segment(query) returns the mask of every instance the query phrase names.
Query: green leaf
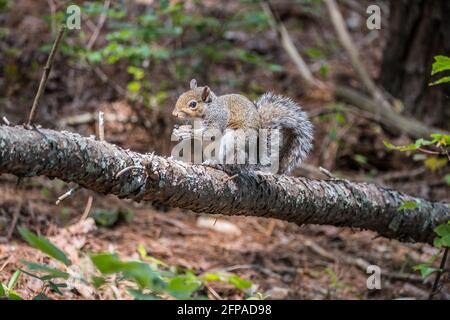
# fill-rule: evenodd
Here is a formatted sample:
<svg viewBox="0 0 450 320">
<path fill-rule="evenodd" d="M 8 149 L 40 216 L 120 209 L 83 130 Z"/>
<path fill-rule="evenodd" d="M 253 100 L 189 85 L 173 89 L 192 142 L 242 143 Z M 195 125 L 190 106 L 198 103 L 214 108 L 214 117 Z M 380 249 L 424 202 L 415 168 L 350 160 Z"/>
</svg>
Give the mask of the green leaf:
<svg viewBox="0 0 450 320">
<path fill-rule="evenodd" d="M 429 86 L 432 86 L 441 84 L 445 83 L 450 82 L 450 76 L 445 76 L 447 77 L 444 77 L 436 81 L 429 83 Z"/>
<path fill-rule="evenodd" d="M 435 238 L 433 242 L 433 245 L 438 248 L 443 247 L 450 247 L 450 235 L 449 235 L 439 238 Z"/>
<path fill-rule="evenodd" d="M 450 70 L 450 57 L 442 55 L 439 55 L 434 57 L 435 61 L 432 65 L 432 75 L 446 70 Z"/>
<path fill-rule="evenodd" d="M 34 263 L 28 261 L 22 260 L 21 262 L 26 265 L 29 270 L 34 271 L 46 272 L 47 273 L 45 278 L 48 279 L 57 278 L 68 279 L 70 275 L 67 273 L 63 271 L 56 268 L 51 267 L 45 264 Z"/>
<path fill-rule="evenodd" d="M 16 292 L 12 290 L 11 289 L 8 293 L 8 298 L 11 300 L 23 300 L 23 298 Z"/>
<path fill-rule="evenodd" d="M 323 58 L 324 55 L 323 54 L 319 49 L 315 48 L 307 48 L 306 47 L 305 52 L 310 58 L 317 59 Z"/>
<path fill-rule="evenodd" d="M 27 229 L 19 226 L 18 230 L 21 235 L 30 245 L 48 255 L 52 257 L 68 266 L 72 265 L 70 259 L 66 256 L 64 252 L 57 247 L 44 237 L 36 235 Z"/>
<path fill-rule="evenodd" d="M 67 284 L 63 283 L 55 283 L 51 281 L 48 281 L 47 284 L 50 289 L 60 295 L 63 295 L 63 293 L 58 289 L 62 288 L 66 288 L 67 286 Z"/>
<path fill-rule="evenodd" d="M 450 221 L 446 224 L 442 224 L 438 226 L 434 229 L 434 231 L 438 236 L 438 237 L 434 239 L 434 246 L 439 248 L 440 247 L 450 247 Z"/>
<path fill-rule="evenodd" d="M 105 274 L 109 274 L 117 272 L 120 272 L 121 265 L 121 261 L 120 260 L 116 254 L 112 254 L 107 253 L 103 254 L 100 254 L 94 255 L 90 257 L 92 261 L 95 266 L 101 273 Z"/>
<path fill-rule="evenodd" d="M 20 276 L 21 272 L 20 270 L 16 270 L 15 272 L 10 279 L 7 286 L 8 290 L 13 290 Z"/>
<path fill-rule="evenodd" d="M 397 208 L 397 212 L 398 211 L 409 209 L 414 209 L 419 207 L 419 203 L 415 201 L 408 201 L 406 202 Z"/>
<path fill-rule="evenodd" d="M 364 156 L 359 154 L 356 154 L 354 157 L 355 161 L 356 161 L 360 164 L 365 165 L 363 164 L 367 164 L 367 157 Z"/>
<path fill-rule="evenodd" d="M 416 271 L 420 271 L 422 278 L 426 278 L 427 277 L 433 273 L 439 270 L 440 269 L 435 268 L 430 266 L 430 264 L 424 263 L 425 264 L 420 264 L 413 267 L 413 270 Z"/>
<path fill-rule="evenodd" d="M 141 288 L 147 288 L 157 290 L 162 289 L 163 282 L 158 273 L 147 264 L 139 261 L 121 262 L 117 255 L 105 253 L 91 256 L 91 260 L 100 272 L 104 274 L 118 273 L 122 273 L 126 278 L 134 280 Z"/>
<path fill-rule="evenodd" d="M 136 81 L 133 81 L 128 83 L 127 87 L 130 92 L 134 93 L 138 92 L 141 88 L 141 83 Z"/>
<path fill-rule="evenodd" d="M 389 149 L 402 151 L 406 151 L 415 150 L 423 146 L 434 144 L 436 142 L 435 138 L 434 140 L 426 140 L 421 138 L 421 139 L 416 140 L 414 144 L 411 144 L 403 146 L 396 146 L 394 145 L 388 141 L 383 141 L 384 145 Z"/>
<path fill-rule="evenodd" d="M 424 161 L 424 165 L 432 171 L 435 171 L 441 168 L 445 167 L 448 161 L 446 158 L 430 157 Z"/>
<path fill-rule="evenodd" d="M 175 276 L 170 280 L 166 290 L 174 297 L 178 299 L 186 299 L 191 297 L 193 293 L 199 289 L 202 284 L 200 280 L 194 275 L 190 274 L 186 275 Z"/>
<path fill-rule="evenodd" d="M 93 286 L 97 289 L 98 289 L 102 286 L 107 283 L 107 280 L 103 277 L 94 276 L 91 278 L 91 282 Z"/>
<path fill-rule="evenodd" d="M 139 80 L 143 79 L 145 74 L 143 69 L 141 68 L 136 67 L 132 66 L 129 66 L 127 69 L 128 73 L 132 74 L 135 80 Z"/>
<path fill-rule="evenodd" d="M 91 215 L 92 217 L 95 221 L 98 226 L 109 227 L 113 226 L 114 225 L 118 222 L 119 218 L 119 213 L 117 210 L 97 209 L 93 211 Z"/>
<path fill-rule="evenodd" d="M 203 281 L 222 281 L 221 277 L 218 275 L 213 273 L 209 273 L 204 275 L 202 275 L 201 278 Z"/>
<path fill-rule="evenodd" d="M 0 285 L 0 297 L 5 297 L 6 295 L 5 289 L 3 284 L 1 282 Z"/>
<path fill-rule="evenodd" d="M 41 293 L 37 295 L 32 299 L 35 300 L 53 300 L 50 298 L 46 295 L 42 293 Z"/>
<path fill-rule="evenodd" d="M 444 182 L 445 180 L 446 184 L 450 186 L 450 174 L 446 174 L 444 177 Z"/>
<path fill-rule="evenodd" d="M 446 146 L 450 146 L 450 135 L 440 134 L 431 134 L 431 138 L 432 137 L 434 142 L 438 143 L 440 145 Z"/>
<path fill-rule="evenodd" d="M 140 290 L 132 289 L 133 288 L 128 288 L 127 291 L 135 300 L 159 300 L 161 299 L 157 296 L 153 294 L 150 294 L 144 293 Z"/>
<path fill-rule="evenodd" d="M 434 230 L 435 233 L 442 237 L 445 236 L 450 235 L 450 224 L 446 223 L 448 224 L 442 224 L 437 226 Z"/>
<path fill-rule="evenodd" d="M 241 290 L 250 288 L 252 286 L 252 282 L 249 281 L 241 278 L 236 275 L 232 275 L 228 278 L 228 282 L 236 287 L 236 288 L 241 289 Z"/>
<path fill-rule="evenodd" d="M 167 264 L 160 260 L 151 256 L 147 255 L 147 252 L 144 245 L 143 244 L 139 244 L 137 248 L 137 250 L 140 256 L 141 260 L 151 263 L 152 265 L 165 267 L 168 268 L 169 266 Z"/>
</svg>

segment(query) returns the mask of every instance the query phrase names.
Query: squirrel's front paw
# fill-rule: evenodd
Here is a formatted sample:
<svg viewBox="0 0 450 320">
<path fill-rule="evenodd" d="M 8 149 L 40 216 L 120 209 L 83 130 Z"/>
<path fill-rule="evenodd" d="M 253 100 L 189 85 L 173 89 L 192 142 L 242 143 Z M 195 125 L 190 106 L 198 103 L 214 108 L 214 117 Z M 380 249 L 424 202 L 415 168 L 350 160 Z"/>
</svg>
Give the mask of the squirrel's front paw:
<svg viewBox="0 0 450 320">
<path fill-rule="evenodd" d="M 181 127 L 173 129 L 173 135 L 175 135 L 177 137 L 183 139 L 181 140 L 191 139 L 193 134 L 192 128 L 191 128 L 187 126 L 181 126 Z"/>
</svg>

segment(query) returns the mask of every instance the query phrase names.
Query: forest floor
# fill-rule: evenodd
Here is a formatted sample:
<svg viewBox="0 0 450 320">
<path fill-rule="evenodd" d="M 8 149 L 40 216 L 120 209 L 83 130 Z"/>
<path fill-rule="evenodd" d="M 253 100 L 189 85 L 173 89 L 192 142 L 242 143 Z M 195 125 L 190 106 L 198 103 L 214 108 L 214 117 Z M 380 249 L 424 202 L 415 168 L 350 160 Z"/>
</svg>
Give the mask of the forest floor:
<svg viewBox="0 0 450 320">
<path fill-rule="evenodd" d="M 137 258 L 137 248 L 141 243 L 150 255 L 169 264 L 201 272 L 229 271 L 255 283 L 258 291 L 268 295 L 273 299 L 363 299 L 426 298 L 432 279 L 424 282 L 417 273 L 412 271 L 412 266 L 428 260 L 437 250 L 427 245 L 415 244 L 405 244 L 377 237 L 374 233 L 367 231 L 356 231 L 328 226 L 298 226 L 285 222 L 252 217 L 242 217 L 206 216 L 176 209 L 157 210 L 145 204 L 139 205 L 109 196 L 100 196 L 88 191 L 82 191 L 65 202 L 62 208 L 54 206 L 54 199 L 65 189 L 60 186 L 56 188 L 47 180 L 39 178 L 23 182 L 23 186 L 16 189 L 16 179 L 9 176 L 0 179 L 0 201 L 3 211 L 20 212 L 20 225 L 29 224 L 39 233 L 63 243 L 73 241 L 74 232 L 56 227 L 55 221 L 60 223 L 63 216 L 67 219 L 68 230 L 79 220 L 89 196 L 94 196 L 94 208 L 132 210 L 133 218 L 129 221 L 119 221 L 110 227 L 77 228 L 72 260 L 77 261 L 77 249 L 87 252 L 117 252 L 123 258 Z M 35 250 L 14 238 L 9 242 L 0 244 L 0 281 L 5 283 L 15 270 L 21 266 L 20 260 L 43 262 L 45 258 Z M 368 290 L 366 284 L 368 276 L 365 264 L 376 265 L 381 268 L 382 290 Z M 243 293 L 227 285 L 217 284 L 213 288 L 222 299 L 243 298 Z M 25 296 L 36 293 L 39 288 L 32 279 L 21 277 L 17 291 Z M 77 299 L 97 298 L 86 293 L 69 291 L 65 293 L 66 298 Z M 111 297 L 106 293 L 102 298 Z"/>
<path fill-rule="evenodd" d="M 71 187 L 62 181 L 39 178 L 24 178 L 18 185 L 16 177 L 3 174 L 0 178 L 0 282 L 5 283 L 21 265 L 21 260 L 42 261 L 46 259 L 20 239 L 16 226 L 25 225 L 41 234 L 61 242 L 71 242 L 75 260 L 78 251 L 87 252 L 115 251 L 124 259 L 137 257 L 137 248 L 141 243 L 150 255 L 172 265 L 193 269 L 196 273 L 221 270 L 233 272 L 255 284 L 258 291 L 266 294 L 272 299 L 360 299 L 427 298 L 434 277 L 422 280 L 419 273 L 412 270 L 413 266 L 428 260 L 438 251 L 429 245 L 403 243 L 378 237 L 372 232 L 325 226 L 299 226 L 281 221 L 251 217 L 206 216 L 186 211 L 143 203 L 139 204 L 82 190 L 57 206 L 54 201 Z M 272 74 L 258 68 L 242 71 L 233 71 L 245 84 L 256 78 L 261 87 L 288 95 L 300 102 L 311 115 L 316 128 L 315 148 L 310 160 L 293 174 L 315 178 L 325 178 L 316 168 L 322 166 L 337 174 L 353 180 L 372 182 L 436 201 L 450 201 L 449 187 L 438 181 L 443 172 L 429 170 L 405 155 L 388 151 L 382 143 L 386 139 L 400 145 L 411 141 L 404 135 L 389 135 L 369 117 L 354 111 L 331 112 L 327 105 L 340 103 L 325 95 L 317 96 L 294 88 L 292 84 L 300 81 L 295 69 L 282 50 L 278 48 L 275 60 L 287 70 L 273 81 Z M 67 69 L 67 60 L 57 59 L 36 121 L 42 126 L 73 131 L 85 135 L 95 134 L 95 118 L 98 111 L 106 111 L 106 141 L 134 150 L 168 155 L 170 150 L 170 133 L 174 122 L 169 113 L 179 90 L 172 90 L 164 111 L 139 110 L 131 103 L 127 102 L 93 74 L 92 70 Z M 37 50 L 43 40 L 34 33 L 23 34 L 24 39 L 11 37 L 8 46 L 21 45 L 26 46 L 16 62 L 24 65 L 16 71 L 25 75 L 9 87 L 0 103 L 0 118 L 5 116 L 13 123 L 24 123 L 40 76 L 39 70 L 28 75 L 32 62 L 42 64 L 46 56 Z M 132 218 L 119 220 L 111 226 L 89 227 L 89 219 L 79 223 L 89 197 L 93 197 L 92 210 L 130 211 Z M 370 66 L 370 72 L 375 76 L 380 59 L 383 36 L 370 40 L 362 33 L 355 32 L 355 37 Z M 329 57 L 330 82 L 339 77 L 355 79 L 344 53 L 338 52 Z M 366 271 L 367 264 L 381 267 L 381 290 L 368 290 L 366 282 L 369 275 Z M 28 298 L 40 289 L 34 280 L 24 276 L 19 279 L 16 291 Z M 243 293 L 226 284 L 215 284 L 213 288 L 219 297 L 225 299 L 244 298 Z M 314 41 L 318 31 L 307 24 L 302 32 L 293 32 L 293 38 L 304 46 Z M 112 298 L 113 292 L 103 292 L 101 296 L 73 290 L 64 292 L 65 298 L 78 299 Z M 108 68 L 109 75 L 118 82 L 126 71 Z M 269 32 L 259 40 L 274 45 L 273 35 Z M 210 73 L 222 74 L 226 66 L 220 65 Z M 19 25 L 11 18 L 10 27 L 22 32 Z M 325 22 L 322 32 L 332 34 Z M 20 15 L 30 17 L 31 13 L 26 10 Z M 0 59 L 3 68 L 10 61 Z M 124 299 L 124 292 L 113 293 Z M 27 23 L 40 24 L 30 18 Z M 155 78 L 164 77 L 155 71 Z M 442 292 L 449 292 L 448 284 Z"/>
</svg>

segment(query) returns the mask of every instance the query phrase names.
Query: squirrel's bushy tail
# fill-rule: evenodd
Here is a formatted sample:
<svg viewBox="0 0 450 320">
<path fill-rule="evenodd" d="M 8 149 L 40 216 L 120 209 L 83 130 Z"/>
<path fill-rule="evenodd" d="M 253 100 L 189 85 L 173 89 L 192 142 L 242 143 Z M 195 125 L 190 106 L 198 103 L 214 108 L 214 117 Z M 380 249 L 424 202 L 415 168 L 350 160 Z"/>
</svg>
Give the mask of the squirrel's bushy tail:
<svg viewBox="0 0 450 320">
<path fill-rule="evenodd" d="M 309 120 L 308 116 L 299 105 L 289 98 L 271 93 L 264 93 L 255 103 L 259 112 L 261 120 L 262 128 L 274 129 L 278 129 L 280 134 L 279 165 L 279 169 L 278 173 L 283 174 L 288 173 L 297 166 L 307 157 L 313 146 L 313 125 Z"/>
</svg>

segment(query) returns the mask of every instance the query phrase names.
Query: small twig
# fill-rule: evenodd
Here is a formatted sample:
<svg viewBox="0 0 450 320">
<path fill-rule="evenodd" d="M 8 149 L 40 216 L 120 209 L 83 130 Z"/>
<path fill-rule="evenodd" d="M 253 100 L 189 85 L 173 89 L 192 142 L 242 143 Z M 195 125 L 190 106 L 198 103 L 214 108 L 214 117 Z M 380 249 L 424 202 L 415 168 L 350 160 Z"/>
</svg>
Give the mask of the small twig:
<svg viewBox="0 0 450 320">
<path fill-rule="evenodd" d="M 445 266 L 446 266 L 449 247 L 446 247 L 441 261 L 439 269 L 437 272 L 436 277 L 429 296 L 429 300 L 432 300 L 435 295 L 440 291 L 438 288 L 441 276 L 442 276 L 443 272 L 444 269 L 445 271 Z"/>
<path fill-rule="evenodd" d="M 301 76 L 305 81 L 309 85 L 315 87 L 323 88 L 325 87 L 324 83 L 314 77 L 307 65 L 298 51 L 295 46 L 292 39 L 284 25 L 276 14 L 269 1 L 267 0 L 261 2 L 262 7 L 269 19 L 270 24 L 272 28 L 276 33 L 283 47 L 289 56 L 296 66 Z"/>
<path fill-rule="evenodd" d="M 13 260 L 14 256 L 15 255 L 10 255 L 3 264 L 0 268 L 0 272 L 2 272 L 7 265 Z"/>
<path fill-rule="evenodd" d="M 70 189 L 65 193 L 59 197 L 55 203 L 57 206 L 61 202 L 75 193 L 80 187 L 81 186 L 76 186 Z"/>
<path fill-rule="evenodd" d="M 239 174 L 235 174 L 233 175 L 228 177 L 224 179 L 224 183 L 225 182 L 231 181 L 235 179 L 239 176 Z"/>
<path fill-rule="evenodd" d="M 89 196 L 85 209 L 79 221 L 80 222 L 84 221 L 89 215 L 91 208 L 92 208 L 93 198 L 92 196 Z"/>
<path fill-rule="evenodd" d="M 330 17 L 336 31 L 338 37 L 342 45 L 349 55 L 351 63 L 358 74 L 363 84 L 373 97 L 377 101 L 386 109 L 391 109 L 391 106 L 387 99 L 371 78 L 364 65 L 359 58 L 358 49 L 354 46 L 353 41 L 348 31 L 341 13 L 335 1 L 336 0 L 325 0 L 325 3 L 328 9 Z"/>
<path fill-rule="evenodd" d="M 105 136 L 104 123 L 105 123 L 104 112 L 99 111 L 101 112 L 98 113 L 98 137 L 100 141 L 104 141 Z"/>
<path fill-rule="evenodd" d="M 328 177 L 333 179 L 337 179 L 337 177 L 333 175 L 330 171 L 322 167 L 319 167 L 319 171 Z"/>
<path fill-rule="evenodd" d="M 127 167 L 117 173 L 116 178 L 117 179 L 122 175 L 128 171 L 134 169 L 136 169 L 145 170 L 146 168 L 142 166 L 131 166 Z"/>
<path fill-rule="evenodd" d="M 5 115 L 2 119 L 2 120 L 8 127 L 10 124 L 10 122 L 6 117 Z"/>
<path fill-rule="evenodd" d="M 22 204 L 20 201 L 14 213 L 11 225 L 9 230 L 8 231 L 7 236 L 7 240 L 11 239 L 12 236 L 18 220 L 20 215 L 20 211 L 22 206 Z"/>
<path fill-rule="evenodd" d="M 108 9 L 110 5 L 111 1 L 109 0 L 105 0 L 102 13 L 101 14 L 99 18 L 98 23 L 87 45 L 87 49 L 90 50 L 93 46 L 96 41 L 105 22 L 106 21 Z"/>
<path fill-rule="evenodd" d="M 51 30 L 52 36 L 56 31 L 56 6 L 54 1 L 52 0 L 47 0 L 47 2 L 50 8 L 51 18 Z"/>
<path fill-rule="evenodd" d="M 208 290 L 213 296 L 216 300 L 223 300 L 223 299 L 209 284 L 205 283 L 205 286 Z"/>
<path fill-rule="evenodd" d="M 425 149 L 421 148 L 419 148 L 417 149 L 423 153 L 431 155 L 442 155 L 443 153 L 435 151 Z"/>
<path fill-rule="evenodd" d="M 27 124 L 29 126 L 30 126 L 34 118 L 38 105 L 40 99 L 44 91 L 49 77 L 53 62 L 54 57 L 56 52 L 65 30 L 64 24 L 60 29 L 56 39 L 54 43 L 48 58 L 46 65 L 45 65 L 43 74 L 40 82 L 39 87 L 32 106 Z"/>
</svg>

